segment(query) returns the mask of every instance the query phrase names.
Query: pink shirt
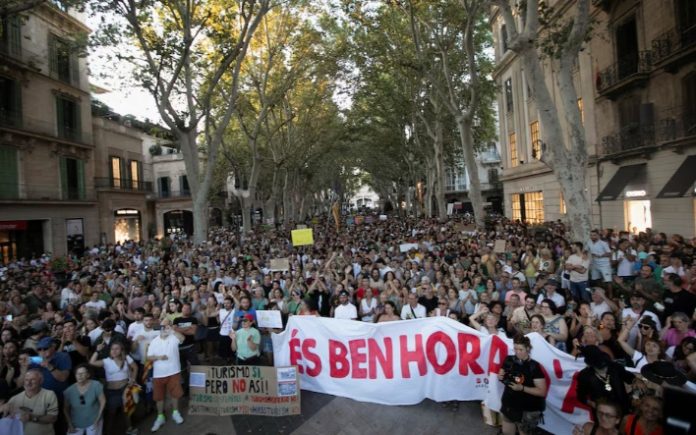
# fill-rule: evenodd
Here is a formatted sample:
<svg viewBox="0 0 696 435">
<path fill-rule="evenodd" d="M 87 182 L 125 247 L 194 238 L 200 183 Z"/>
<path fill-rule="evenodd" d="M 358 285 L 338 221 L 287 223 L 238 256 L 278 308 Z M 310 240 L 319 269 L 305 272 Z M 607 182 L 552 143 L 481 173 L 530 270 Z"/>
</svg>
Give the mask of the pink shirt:
<svg viewBox="0 0 696 435">
<path fill-rule="evenodd" d="M 668 347 L 675 346 L 679 345 L 682 340 L 687 337 L 696 337 L 696 330 L 690 329 L 685 333 L 681 336 L 675 328 L 669 328 L 664 337 L 664 340 Z"/>
</svg>

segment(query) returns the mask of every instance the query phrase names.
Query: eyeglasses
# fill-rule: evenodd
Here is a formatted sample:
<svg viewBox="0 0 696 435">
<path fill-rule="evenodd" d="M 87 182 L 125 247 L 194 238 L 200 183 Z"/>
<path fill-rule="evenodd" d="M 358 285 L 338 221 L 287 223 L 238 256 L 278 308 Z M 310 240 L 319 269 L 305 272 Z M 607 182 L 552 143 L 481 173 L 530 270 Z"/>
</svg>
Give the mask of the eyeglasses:
<svg viewBox="0 0 696 435">
<path fill-rule="evenodd" d="M 79 397 L 80 399 L 80 403 L 81 405 L 85 405 L 86 403 L 84 395 L 80 395 Z"/>
<path fill-rule="evenodd" d="M 652 326 L 643 324 L 644 325 L 639 325 L 640 329 L 645 329 L 643 330 L 652 329 Z"/>
</svg>

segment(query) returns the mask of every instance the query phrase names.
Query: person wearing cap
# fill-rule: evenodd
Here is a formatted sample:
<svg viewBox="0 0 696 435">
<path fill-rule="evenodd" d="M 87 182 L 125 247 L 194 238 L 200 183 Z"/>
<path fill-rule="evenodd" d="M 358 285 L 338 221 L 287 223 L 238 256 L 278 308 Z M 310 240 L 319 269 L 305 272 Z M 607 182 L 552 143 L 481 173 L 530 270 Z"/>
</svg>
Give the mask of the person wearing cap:
<svg viewBox="0 0 696 435">
<path fill-rule="evenodd" d="M 355 305 L 350 302 L 349 297 L 349 292 L 343 289 L 339 294 L 339 304 L 334 308 L 333 317 L 337 319 L 356 320 L 358 317 L 357 309 Z"/>
<path fill-rule="evenodd" d="M 71 358 L 67 352 L 58 352 L 56 343 L 52 337 L 44 337 L 37 343 L 37 350 L 42 360 L 40 364 L 34 365 L 30 368 L 39 368 L 43 376 L 43 388 L 53 391 L 59 399 L 62 398 L 62 393 L 69 385 L 68 379 L 72 368 Z"/>
<path fill-rule="evenodd" d="M 643 319 L 646 315 L 654 321 L 656 329 L 659 332 L 661 325 L 659 318 L 656 314 L 646 309 L 646 300 L 644 296 L 641 292 L 634 291 L 629 298 L 630 306 L 622 310 L 621 317 L 624 321 L 629 317 L 636 319 L 634 320 Z M 639 322 L 636 321 L 633 327 L 630 331 L 629 336 L 627 341 L 630 346 L 634 348 L 638 348 Z"/>
<path fill-rule="evenodd" d="M 230 332 L 231 346 L 231 350 L 236 353 L 236 365 L 260 365 L 260 346 L 261 338 L 260 333 L 257 329 L 253 327 L 254 323 L 254 316 L 251 314 L 247 314 L 241 319 L 242 326 L 239 330 Z"/>
</svg>

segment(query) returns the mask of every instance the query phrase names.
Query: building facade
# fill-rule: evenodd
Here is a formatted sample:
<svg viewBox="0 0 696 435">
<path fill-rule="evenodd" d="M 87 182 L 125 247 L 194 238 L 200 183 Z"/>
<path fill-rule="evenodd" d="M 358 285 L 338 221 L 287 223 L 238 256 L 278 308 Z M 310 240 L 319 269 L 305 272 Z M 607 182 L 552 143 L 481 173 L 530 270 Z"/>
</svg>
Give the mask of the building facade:
<svg viewBox="0 0 696 435">
<path fill-rule="evenodd" d="M 503 192 L 500 180 L 501 162 L 501 157 L 496 144 L 492 143 L 485 149 L 477 153 L 476 165 L 479 178 L 484 206 L 490 211 L 497 213 L 502 213 L 503 205 Z M 448 206 L 448 214 L 468 212 L 474 212 L 468 194 L 470 186 L 470 179 L 464 161 L 458 165 L 446 167 L 445 195 Z"/>
<path fill-rule="evenodd" d="M 93 129 L 95 149 L 95 174 L 94 183 L 98 201 L 100 238 L 101 243 L 119 243 L 128 240 L 140 241 L 148 239 L 155 231 L 147 196 L 153 193 L 153 182 L 145 177 L 142 131 L 134 127 L 130 121 L 114 114 L 104 114 L 94 107 Z"/>
<path fill-rule="evenodd" d="M 159 237 L 183 233 L 193 235 L 193 211 L 192 200 L 183 154 L 177 149 L 167 146 L 161 146 L 161 152 L 151 156 L 151 161 L 155 192 L 154 205 L 157 233 Z"/>
<path fill-rule="evenodd" d="M 696 232 L 695 220 L 694 183 L 696 179 L 696 131 L 694 124 L 696 107 L 696 2 L 685 0 L 658 1 L 595 0 L 591 13 L 596 23 L 590 41 L 578 57 L 575 75 L 578 103 L 583 120 L 590 163 L 586 171 L 587 188 L 592 204 L 590 212 L 594 225 L 619 230 L 639 231 L 649 228 L 691 236 Z M 505 24 L 494 9 L 491 19 L 494 35 L 497 66 L 494 77 L 499 85 L 500 135 L 502 153 L 505 213 L 508 217 L 534 223 L 564 218 L 565 208 L 558 181 L 543 160 L 544 136 L 535 105 L 526 83 L 525 72 L 520 60 L 507 48 Z M 550 5 L 560 8 L 567 17 L 575 12 L 574 1 L 557 0 Z M 554 83 L 554 75 L 546 68 L 547 83 Z"/>
<path fill-rule="evenodd" d="M 60 255 L 97 243 L 99 231 L 96 194 L 91 181 L 95 175 L 94 152 L 90 108 L 90 94 L 86 59 L 78 56 L 72 36 L 89 32 L 78 16 L 49 2 L 45 2 L 19 16 L 9 16 L 4 19 L 0 32 L 0 262 L 50 252 Z"/>
</svg>

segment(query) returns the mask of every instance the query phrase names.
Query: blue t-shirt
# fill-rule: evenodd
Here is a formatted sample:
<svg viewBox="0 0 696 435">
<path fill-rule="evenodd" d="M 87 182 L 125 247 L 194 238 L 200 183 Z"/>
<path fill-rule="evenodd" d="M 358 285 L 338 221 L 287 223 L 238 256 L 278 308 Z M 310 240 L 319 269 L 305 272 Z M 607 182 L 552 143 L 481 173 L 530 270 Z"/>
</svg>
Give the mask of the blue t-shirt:
<svg viewBox="0 0 696 435">
<path fill-rule="evenodd" d="M 95 423 L 98 416 L 100 406 L 99 399 L 103 392 L 103 385 L 97 381 L 90 380 L 90 384 L 83 396 L 78 389 L 77 384 L 73 384 L 64 391 L 63 395 L 64 401 L 70 405 L 70 413 L 72 422 L 74 427 L 83 429 L 88 427 Z M 84 400 L 79 399 L 82 395 Z"/>
<path fill-rule="evenodd" d="M 64 382 L 60 382 L 54 377 L 52 372 L 48 368 L 40 366 L 41 365 L 32 364 L 30 368 L 39 368 L 42 372 L 44 381 L 42 387 L 55 393 L 57 398 L 62 397 L 62 393 L 70 384 L 68 380 L 69 378 Z M 64 370 L 71 371 L 72 367 L 71 359 L 68 353 L 64 352 L 56 352 L 49 362 L 49 364 L 57 370 L 64 371 Z"/>
</svg>

